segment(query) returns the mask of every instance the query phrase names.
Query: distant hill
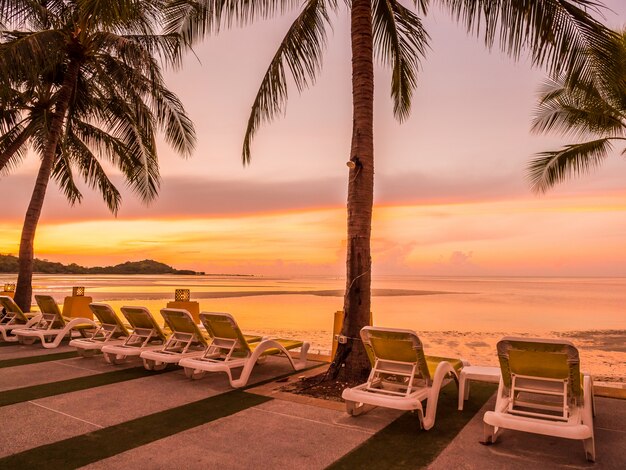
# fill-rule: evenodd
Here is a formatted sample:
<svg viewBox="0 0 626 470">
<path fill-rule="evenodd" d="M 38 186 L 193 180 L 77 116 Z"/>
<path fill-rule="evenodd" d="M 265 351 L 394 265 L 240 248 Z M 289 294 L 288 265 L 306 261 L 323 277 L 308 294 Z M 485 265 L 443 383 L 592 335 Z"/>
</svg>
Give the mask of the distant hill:
<svg viewBox="0 0 626 470">
<path fill-rule="evenodd" d="M 56 262 L 51 262 L 46 260 L 34 259 L 34 272 L 45 274 L 166 274 L 193 275 L 204 274 L 204 272 L 198 272 L 191 270 L 179 270 L 165 264 L 152 260 L 145 260 L 134 262 L 127 262 L 113 266 L 99 267 L 92 267 L 90 268 L 78 265 L 74 263 L 67 265 Z M 11 255 L 0 255 L 0 273 L 18 273 L 18 258 Z"/>
</svg>

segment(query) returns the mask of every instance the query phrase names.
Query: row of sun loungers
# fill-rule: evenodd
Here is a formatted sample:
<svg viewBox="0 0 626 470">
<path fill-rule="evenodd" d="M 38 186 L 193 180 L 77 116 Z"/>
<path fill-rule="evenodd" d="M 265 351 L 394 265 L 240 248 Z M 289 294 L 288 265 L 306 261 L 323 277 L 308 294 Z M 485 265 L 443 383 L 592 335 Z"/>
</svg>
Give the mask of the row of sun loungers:
<svg viewBox="0 0 626 470">
<path fill-rule="evenodd" d="M 107 363 L 118 364 L 130 357 L 140 357 L 146 370 L 160 370 L 171 364 L 178 364 L 189 378 L 198 379 L 209 373 L 220 372 L 226 374 L 233 388 L 246 386 L 254 366 L 271 355 L 285 355 L 294 371 L 305 368 L 309 344 L 302 341 L 266 338 L 256 335 L 244 335 L 233 317 L 226 313 L 204 312 L 200 314 L 201 325 L 197 325 L 186 310 L 165 308 L 160 311 L 166 326 L 161 327 L 148 310 L 142 307 L 122 307 L 121 311 L 127 323 L 123 322 L 107 304 L 94 303 L 89 306 L 100 324 L 85 318 L 64 318 L 51 296 L 34 296 L 42 313 L 34 315 L 24 314 L 9 297 L 0 297 L 0 337 L 4 340 L 30 344 L 39 339 L 45 348 L 57 347 L 63 339 L 76 332 L 82 336 L 69 342 L 85 358 L 101 351 Z M 582 440 L 588 461 L 595 461 L 593 425 L 594 405 L 591 375 L 581 373 L 578 350 L 569 341 L 517 338 L 502 338 L 497 347 L 500 368 L 497 375 L 499 382 L 495 409 L 485 413 L 483 444 L 494 444 L 503 428 L 565 438 Z M 347 413 L 357 416 L 376 406 L 416 412 L 422 429 L 433 428 L 440 389 L 451 381 L 459 382 L 463 368 L 469 371 L 468 362 L 458 359 L 425 355 L 422 343 L 414 331 L 369 326 L 362 329 L 361 338 L 373 368 L 366 383 L 343 391 Z M 297 360 L 288 351 L 300 349 Z M 468 396 L 459 396 L 459 410 Z M 460 392 L 468 393 L 463 379 Z M 239 369 L 237 377 L 232 373 Z"/>
<path fill-rule="evenodd" d="M 147 370 L 163 370 L 168 364 L 179 365 L 184 368 L 187 378 L 199 379 L 209 372 L 225 372 L 234 389 L 245 386 L 255 365 L 271 355 L 284 355 L 295 371 L 305 368 L 309 343 L 295 340 L 266 338 L 256 335 L 244 335 L 233 317 L 226 313 L 205 312 L 200 315 L 203 330 L 194 321 L 191 315 L 185 310 L 165 308 L 160 311 L 166 326 L 162 329 L 150 312 L 142 307 L 122 307 L 122 312 L 129 325 L 124 324 L 108 304 L 90 303 L 90 308 L 100 324 L 85 318 L 64 318 L 52 297 L 45 295 L 36 295 L 35 299 L 41 311 L 36 317 L 28 318 L 10 298 L 0 296 L 0 304 L 6 312 L 0 320 L 0 331 L 6 341 L 18 341 L 22 344 L 33 344 L 38 338 L 45 348 L 58 347 L 62 340 L 77 331 L 82 337 L 70 341 L 69 345 L 77 349 L 79 355 L 87 358 L 101 351 L 107 363 L 117 364 L 132 356 L 139 356 Z M 288 351 L 300 349 L 298 360 L 294 360 Z M 241 369 L 236 378 L 232 372 Z M 86 336 L 87 329 L 91 330 L 91 334 Z"/>
</svg>

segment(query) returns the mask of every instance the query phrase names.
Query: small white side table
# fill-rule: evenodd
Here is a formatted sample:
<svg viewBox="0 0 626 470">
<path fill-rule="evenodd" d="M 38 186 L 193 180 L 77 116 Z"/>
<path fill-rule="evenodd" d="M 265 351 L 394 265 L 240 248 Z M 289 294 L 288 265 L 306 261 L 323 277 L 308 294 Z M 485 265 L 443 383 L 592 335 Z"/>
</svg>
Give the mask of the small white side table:
<svg viewBox="0 0 626 470">
<path fill-rule="evenodd" d="M 499 383 L 501 375 L 500 367 L 476 366 L 467 366 L 462 368 L 459 378 L 459 384 L 458 407 L 459 410 L 463 410 L 464 403 L 469 397 L 470 386 L 469 381 L 472 380 L 494 383 Z"/>
</svg>

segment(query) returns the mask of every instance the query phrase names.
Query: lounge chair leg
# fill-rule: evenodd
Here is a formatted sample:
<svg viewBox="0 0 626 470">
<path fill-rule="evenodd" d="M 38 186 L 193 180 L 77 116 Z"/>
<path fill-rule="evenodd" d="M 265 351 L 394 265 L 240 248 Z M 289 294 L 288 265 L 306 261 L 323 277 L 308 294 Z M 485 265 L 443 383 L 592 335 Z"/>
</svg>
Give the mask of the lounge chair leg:
<svg viewBox="0 0 626 470">
<path fill-rule="evenodd" d="M 26 345 L 33 345 L 36 340 L 36 338 L 30 337 L 20 337 L 19 340 L 20 343 Z"/>
<path fill-rule="evenodd" d="M 143 364 L 145 369 L 151 371 L 149 370 L 154 370 L 155 362 L 154 360 L 144 358 L 143 360 Z"/>
<path fill-rule="evenodd" d="M 206 375 L 206 371 L 194 369 L 194 368 L 185 367 L 184 370 L 186 377 L 191 378 L 189 379 L 197 380 L 202 378 Z"/>
<path fill-rule="evenodd" d="M 359 403 L 352 401 L 346 401 L 346 409 L 347 413 L 351 416 L 358 416 L 371 410 L 376 407 L 372 405 L 367 405 L 363 403 Z"/>
<path fill-rule="evenodd" d="M 586 459 L 591 462 L 595 462 L 595 445 L 593 437 L 588 439 L 583 440 L 583 443 L 586 455 Z"/>
<path fill-rule="evenodd" d="M 166 368 L 167 364 L 168 363 L 154 361 L 153 370 L 156 371 L 164 370 Z"/>
<path fill-rule="evenodd" d="M 463 410 L 464 406 L 464 400 L 468 400 L 469 396 L 470 388 L 470 381 L 464 376 L 462 370 L 460 379 L 458 383 L 458 410 Z"/>
<path fill-rule="evenodd" d="M 484 434 L 483 441 L 479 441 L 484 445 L 490 445 L 495 443 L 497 438 L 497 431 L 495 427 L 487 424 L 488 423 L 484 423 Z"/>
</svg>

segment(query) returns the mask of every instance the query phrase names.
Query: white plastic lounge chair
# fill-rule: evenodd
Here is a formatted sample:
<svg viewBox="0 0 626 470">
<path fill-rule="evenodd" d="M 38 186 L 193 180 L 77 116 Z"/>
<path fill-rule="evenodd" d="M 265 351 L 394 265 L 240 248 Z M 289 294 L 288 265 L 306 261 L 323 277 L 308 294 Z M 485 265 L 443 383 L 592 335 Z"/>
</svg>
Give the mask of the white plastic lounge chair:
<svg viewBox="0 0 626 470">
<path fill-rule="evenodd" d="M 56 348 L 67 335 L 71 337 L 72 331 L 77 331 L 84 337 L 86 332 L 97 327 L 96 323 L 92 320 L 85 318 L 65 318 L 61 313 L 56 303 L 52 297 L 48 295 L 35 295 L 35 299 L 41 311 L 38 321 L 34 323 L 28 328 L 13 330 L 13 333 L 18 336 L 18 341 L 23 344 L 33 344 L 37 339 L 41 340 L 43 347 L 48 348 Z"/>
<path fill-rule="evenodd" d="M 578 351 L 570 341 L 551 339 L 533 339 L 506 337 L 498 342 L 497 349 L 502 375 L 498 390 L 495 411 L 488 411 L 484 416 L 484 444 L 494 444 L 502 428 L 564 438 L 583 440 L 587 460 L 595 461 L 595 449 L 593 423 L 594 405 L 592 377 L 587 374 L 581 374 Z"/>
<path fill-rule="evenodd" d="M 162 348 L 167 339 L 167 334 L 159 325 L 149 310 L 144 307 L 139 307 L 125 306 L 120 309 L 122 313 L 131 326 L 132 330 L 125 340 L 120 344 L 107 344 L 102 347 L 102 351 L 106 362 L 113 364 L 118 364 L 123 362 L 129 357 L 140 356 L 142 352 Z"/>
<path fill-rule="evenodd" d="M 161 312 L 166 324 L 172 332 L 166 342 L 161 348 L 142 352 L 140 356 L 143 360 L 144 367 L 148 370 L 162 370 L 169 364 L 177 364 L 184 358 L 202 355 L 204 351 L 208 346 L 207 337 L 201 332 L 190 313 L 186 310 L 180 309 L 164 308 Z"/>
<path fill-rule="evenodd" d="M 0 319 L 0 337 L 3 341 L 10 342 L 18 342 L 18 337 L 14 334 L 14 330 L 28 328 L 35 324 L 39 319 L 40 314 L 25 314 L 10 296 L 0 296 L 0 308 L 5 312 Z"/>
<path fill-rule="evenodd" d="M 342 397 L 346 402 L 347 412 L 355 417 L 373 406 L 379 406 L 402 410 L 417 410 L 421 427 L 427 431 L 434 425 L 439 393 L 443 385 L 454 379 L 458 387 L 458 375 L 463 366 L 468 364 L 462 360 L 424 355 L 422 343 L 414 331 L 408 330 L 366 326 L 361 330 L 360 334 L 372 366 L 367 382 L 356 387 L 344 389 Z M 425 413 L 422 404 L 422 400 L 428 400 Z"/>
<path fill-rule="evenodd" d="M 294 370 L 300 370 L 305 367 L 309 343 L 295 340 L 281 339 L 270 339 L 255 337 L 246 337 L 241 331 L 234 318 L 227 313 L 204 312 L 200 314 L 200 319 L 211 339 L 209 346 L 201 356 L 180 360 L 179 365 L 185 368 L 186 375 L 191 378 L 200 378 L 207 372 L 223 372 L 227 374 L 231 386 L 237 388 L 245 386 L 255 365 L 271 355 L 283 354 L 289 361 Z M 288 350 L 300 348 L 299 359 L 295 362 Z M 231 370 L 242 368 L 238 378 L 234 379 Z"/>
<path fill-rule="evenodd" d="M 104 345 L 113 344 L 121 344 L 128 335 L 128 332 L 125 326 L 109 305 L 101 303 L 91 303 L 89 307 L 100 323 L 99 327 L 95 330 L 89 338 L 81 338 L 70 341 L 69 346 L 76 348 L 80 356 L 87 357 L 91 357 L 97 352 L 101 350 Z"/>
</svg>

